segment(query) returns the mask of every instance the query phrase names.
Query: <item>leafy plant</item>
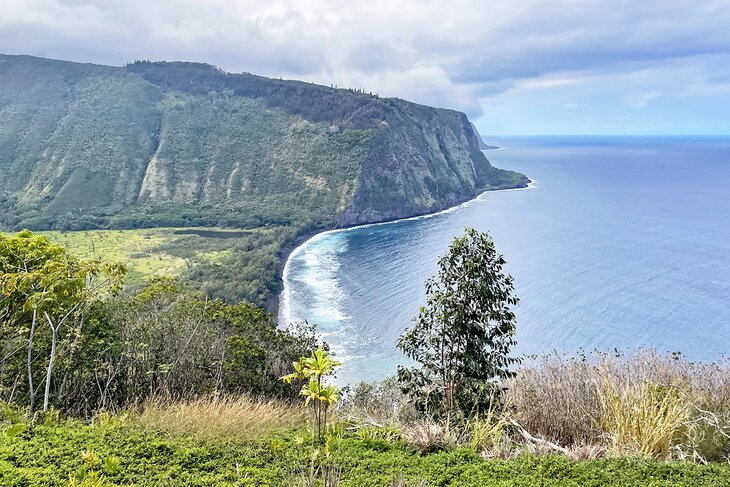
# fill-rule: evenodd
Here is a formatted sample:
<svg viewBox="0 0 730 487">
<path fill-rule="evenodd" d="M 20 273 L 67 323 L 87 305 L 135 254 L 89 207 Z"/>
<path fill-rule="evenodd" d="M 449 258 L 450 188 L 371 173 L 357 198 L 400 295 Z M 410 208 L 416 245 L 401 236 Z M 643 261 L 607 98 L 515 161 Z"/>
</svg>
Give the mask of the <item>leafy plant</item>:
<svg viewBox="0 0 730 487">
<path fill-rule="evenodd" d="M 82 260 L 75 257 L 64 247 L 51 243 L 45 236 L 37 236 L 26 229 L 13 236 L 0 236 L 0 314 L 3 318 L 3 323 L 10 333 L 25 344 L 26 356 L 28 404 L 32 412 L 35 406 L 34 363 L 41 326 L 46 325 L 49 337 L 47 362 L 43 400 L 43 411 L 49 410 L 54 367 L 57 361 L 57 350 L 64 345 L 72 351 L 78 342 L 86 313 L 96 297 L 104 293 L 116 293 L 120 291 L 126 271 L 125 265 L 96 259 Z"/>
<path fill-rule="evenodd" d="M 499 380 L 514 376 L 509 367 L 519 361 L 508 354 L 514 344 L 515 316 L 511 309 L 519 301 L 513 294 L 513 278 L 504 273 L 505 259 L 498 254 L 490 237 L 473 229 L 466 229 L 464 236 L 454 239 L 447 254 L 440 259 L 438 277 L 426 281 L 427 303 L 420 311 L 412 328 L 406 331 L 399 340 L 398 347 L 410 358 L 419 363 L 420 367 L 398 367 L 398 380 L 420 410 L 439 415 L 456 411 L 467 416 L 488 409 L 499 396 Z"/>
<path fill-rule="evenodd" d="M 329 353 L 320 346 L 308 357 L 303 357 L 297 362 L 293 363 L 294 372 L 280 378 L 290 384 L 293 380 L 305 381 L 299 394 L 305 398 L 305 406 L 312 405 L 313 413 L 312 438 L 322 439 L 322 434 L 326 429 L 328 409 L 339 400 L 339 389 L 332 384 L 324 384 L 325 377 L 333 374 L 336 367 L 342 365 L 342 363 L 332 359 Z"/>
</svg>

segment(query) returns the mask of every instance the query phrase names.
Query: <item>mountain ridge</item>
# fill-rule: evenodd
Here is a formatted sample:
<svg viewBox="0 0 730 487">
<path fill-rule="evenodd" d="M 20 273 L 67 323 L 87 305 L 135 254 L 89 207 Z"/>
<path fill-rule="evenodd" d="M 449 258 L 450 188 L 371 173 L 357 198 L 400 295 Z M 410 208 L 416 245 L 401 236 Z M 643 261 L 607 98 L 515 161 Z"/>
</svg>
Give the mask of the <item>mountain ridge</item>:
<svg viewBox="0 0 730 487">
<path fill-rule="evenodd" d="M 523 175 L 494 168 L 480 150 L 480 138 L 464 113 L 370 94 L 298 81 L 278 80 L 245 73 L 227 73 L 211 65 L 185 62 L 136 62 L 120 67 L 76 63 L 25 56 L 0 55 L 0 170 L 5 176 L 0 183 L 0 203 L 7 211 L 0 224 L 9 228 L 67 229 L 196 225 L 253 226 L 260 224 L 298 224 L 326 228 L 376 222 L 436 211 L 469 199 L 483 190 L 525 186 L 529 180 Z"/>
</svg>

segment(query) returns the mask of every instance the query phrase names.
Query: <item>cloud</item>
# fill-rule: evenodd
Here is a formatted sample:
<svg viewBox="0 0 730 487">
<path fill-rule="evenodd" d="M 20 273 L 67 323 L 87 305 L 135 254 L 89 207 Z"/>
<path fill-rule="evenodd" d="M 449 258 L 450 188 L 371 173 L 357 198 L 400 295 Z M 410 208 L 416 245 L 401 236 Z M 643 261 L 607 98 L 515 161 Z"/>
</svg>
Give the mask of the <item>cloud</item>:
<svg viewBox="0 0 730 487">
<path fill-rule="evenodd" d="M 635 108 L 641 108 L 645 107 L 650 100 L 661 97 L 663 93 L 659 90 L 654 90 L 649 92 L 631 96 L 627 97 L 626 102 L 631 106 Z"/>
<path fill-rule="evenodd" d="M 493 0 L 486 5 L 482 0 L 375 0 L 345 3 L 339 0 L 122 0 L 1 0 L 0 52 L 32 54 L 57 58 L 119 65 L 135 59 L 175 59 L 209 62 L 228 70 L 362 88 L 386 96 L 396 96 L 428 104 L 458 108 L 477 118 L 493 104 L 535 93 L 549 94 L 568 90 L 595 93 L 613 80 L 626 90 L 615 98 L 628 107 L 644 107 L 660 93 L 663 98 L 675 96 L 728 96 L 730 81 L 730 0 L 646 0 L 639 2 L 607 0 Z M 576 103 L 588 106 L 587 100 L 565 99 L 561 104 Z"/>
</svg>

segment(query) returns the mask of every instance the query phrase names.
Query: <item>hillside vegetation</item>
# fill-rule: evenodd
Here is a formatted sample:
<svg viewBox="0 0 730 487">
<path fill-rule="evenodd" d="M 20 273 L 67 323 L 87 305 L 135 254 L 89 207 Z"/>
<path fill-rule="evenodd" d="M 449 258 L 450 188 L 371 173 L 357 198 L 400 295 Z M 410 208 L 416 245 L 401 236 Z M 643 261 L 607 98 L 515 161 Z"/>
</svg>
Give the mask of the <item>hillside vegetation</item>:
<svg viewBox="0 0 730 487">
<path fill-rule="evenodd" d="M 128 279 L 134 285 L 141 283 L 143 262 L 160 275 L 182 275 L 212 295 L 233 302 L 244 300 L 273 309 L 278 288 L 277 273 L 285 250 L 304 236 L 323 229 L 417 215 L 442 209 L 470 198 L 483 190 L 524 186 L 528 180 L 522 174 L 493 168 L 480 150 L 480 139 L 465 114 L 359 92 L 294 81 L 275 80 L 248 74 L 228 74 L 210 65 L 179 62 L 136 62 L 123 67 L 82 64 L 24 56 L 0 56 L 0 230 L 61 230 L 221 227 L 255 230 L 237 239 L 204 236 L 169 239 L 148 258 L 133 250 L 138 235 L 129 234 L 131 245 L 116 254 L 132 269 Z M 92 244 L 68 232 L 61 240 L 80 254 Z"/>
<path fill-rule="evenodd" d="M 277 290 L 276 279 L 281 248 L 291 243 L 296 235 L 292 227 L 269 226 L 240 230 L 217 228 L 154 228 L 118 230 L 49 231 L 39 232 L 54 242 L 68 248 L 74 254 L 86 259 L 99 258 L 124 263 L 128 269 L 125 282 L 127 291 L 132 292 L 137 291 L 152 279 L 161 277 L 182 278 L 207 294 L 231 303 L 245 301 L 263 306 Z"/>
<path fill-rule="evenodd" d="M 269 224 L 328 226 L 377 221 L 432 211 L 468 199 L 484 189 L 523 186 L 527 180 L 523 175 L 493 168 L 480 150 L 477 136 L 465 114 L 367 94 L 293 81 L 274 80 L 247 74 L 230 74 L 206 64 L 137 62 L 123 67 L 88 65 L 22 56 L 0 56 L 0 197 L 4 210 L 0 223 L 6 227 L 40 229 L 134 228 L 160 226 L 216 225 L 246 227 Z"/>
<path fill-rule="evenodd" d="M 680 486 L 707 487 L 728 485 L 730 466 L 721 464 L 666 463 L 638 458 L 614 458 L 575 462 L 565 457 L 525 454 L 510 460 L 482 458 L 470 445 L 420 455 L 405 440 L 388 440 L 382 429 L 373 428 L 332 434 L 326 445 L 316 449 L 300 442 L 306 430 L 274 430 L 253 440 L 220 437 L 213 439 L 184 435 L 173 435 L 141 426 L 134 415 L 122 418 L 102 416 L 88 426 L 72 421 L 56 422 L 52 421 L 36 426 L 30 431 L 24 423 L 13 422 L 6 417 L 5 434 L 0 435 L 0 483 L 6 487 L 79 485 L 100 487 L 122 485 L 149 486 L 295 486 L 363 487 L 498 486 L 569 486 L 573 487 Z"/>
<path fill-rule="evenodd" d="M 284 485 L 319 486 L 536 485 L 728 485 L 730 450 L 730 362 L 692 363 L 677 353 L 665 356 L 652 351 L 574 357 L 552 355 L 522 363 L 510 353 L 515 322 L 510 307 L 516 304 L 511 278 L 502 271 L 505 262 L 488 236 L 468 228 L 439 260 L 439 273 L 427 282 L 427 302 L 398 344 L 416 364 L 398 368 L 397 376 L 377 384 L 362 383 L 340 389 L 330 380 L 342 363 L 306 322 L 287 329 L 278 328 L 273 316 L 248 303 L 226 304 L 172 278 L 154 278 L 132 295 L 119 294 L 127 267 L 98 257 L 95 246 L 76 257 L 66 248 L 28 230 L 0 237 L 0 485 Z M 263 232 L 210 229 L 169 230 L 164 233 L 95 232 L 101 250 L 120 249 L 116 241 L 130 234 L 130 247 L 145 248 L 139 240 L 157 243 L 171 254 L 194 238 L 243 239 Z M 227 251 L 209 250 L 199 257 L 215 262 Z"/>
</svg>

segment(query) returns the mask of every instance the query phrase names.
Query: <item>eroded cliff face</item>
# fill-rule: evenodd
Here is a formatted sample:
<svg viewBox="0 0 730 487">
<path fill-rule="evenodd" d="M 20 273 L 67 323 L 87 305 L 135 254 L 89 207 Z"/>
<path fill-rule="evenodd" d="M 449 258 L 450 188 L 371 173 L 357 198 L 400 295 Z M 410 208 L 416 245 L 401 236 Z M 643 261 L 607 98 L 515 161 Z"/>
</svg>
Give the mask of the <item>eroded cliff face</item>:
<svg viewBox="0 0 730 487">
<path fill-rule="evenodd" d="M 187 63 L 136 63 L 124 68 L 79 64 L 22 56 L 0 56 L 0 204 L 6 213 L 0 223 L 6 227 L 31 226 L 63 228 L 70 223 L 84 227 L 115 225 L 117 215 L 131 215 L 126 224 L 162 225 L 177 224 L 174 216 L 194 208 L 203 224 L 238 224 L 253 213 L 260 222 L 315 220 L 329 226 L 381 221 L 431 212 L 465 201 L 485 189 L 523 186 L 528 180 L 522 175 L 493 168 L 479 149 L 478 137 L 465 114 L 347 90 L 341 90 L 294 81 L 273 80 L 246 74 L 232 75 L 207 65 Z"/>
<path fill-rule="evenodd" d="M 479 137 L 464 113 L 395 101 L 393 111 L 389 113 L 386 127 L 380 133 L 375 147 L 363 163 L 356 192 L 351 204 L 340 217 L 339 224 L 343 226 L 384 221 L 429 213 L 450 207 L 470 199 L 486 190 L 526 186 L 529 181 L 523 174 L 493 168 L 480 149 Z"/>
</svg>

